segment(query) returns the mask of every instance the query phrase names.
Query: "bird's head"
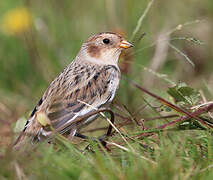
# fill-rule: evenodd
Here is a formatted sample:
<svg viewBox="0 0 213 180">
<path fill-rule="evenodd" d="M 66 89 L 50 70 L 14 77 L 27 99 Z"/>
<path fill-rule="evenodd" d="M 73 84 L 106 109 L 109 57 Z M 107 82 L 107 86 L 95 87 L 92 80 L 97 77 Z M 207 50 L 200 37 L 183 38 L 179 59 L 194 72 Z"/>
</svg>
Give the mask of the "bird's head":
<svg viewBox="0 0 213 180">
<path fill-rule="evenodd" d="M 83 44 L 78 56 L 93 63 L 102 64 L 108 64 L 117 65 L 118 59 L 122 50 L 127 49 L 131 47 L 133 47 L 133 45 L 127 41 L 122 37 L 118 34 L 110 32 L 106 32 L 104 33 L 100 33 L 92 36 L 84 43 Z"/>
</svg>

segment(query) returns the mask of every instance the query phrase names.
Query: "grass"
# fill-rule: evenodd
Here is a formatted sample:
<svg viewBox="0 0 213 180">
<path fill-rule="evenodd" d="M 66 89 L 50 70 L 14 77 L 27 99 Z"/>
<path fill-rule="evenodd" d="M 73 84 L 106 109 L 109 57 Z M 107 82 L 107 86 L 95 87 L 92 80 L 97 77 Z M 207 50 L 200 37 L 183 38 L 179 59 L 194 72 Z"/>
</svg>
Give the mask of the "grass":
<svg viewBox="0 0 213 180">
<path fill-rule="evenodd" d="M 170 107 L 166 107 L 163 103 L 141 91 L 131 84 L 126 78 L 132 80 L 157 95 L 190 113 L 198 111 L 192 107 L 211 101 L 213 96 L 212 74 L 213 58 L 212 47 L 213 35 L 212 37 L 213 2 L 209 0 L 202 1 L 196 0 L 189 0 L 186 5 L 185 1 L 157 0 L 148 1 L 132 0 L 108 0 L 104 1 L 96 0 L 89 2 L 81 0 L 69 0 L 23 1 L 8 0 L 2 2 L 0 8 L 0 129 L 0 179 L 154 179 L 213 179 L 213 142 L 212 129 L 200 123 L 199 119 L 190 118 L 186 121 L 179 121 L 170 126 L 169 123 L 187 115 L 176 111 Z M 16 121 L 26 119 L 48 85 L 54 78 L 76 55 L 83 41 L 92 34 L 109 30 L 121 33 L 128 40 L 132 39 L 135 44 L 135 48 L 122 55 L 120 65 L 123 77 L 112 108 L 115 115 L 115 123 L 120 133 L 113 130 L 113 136 L 108 138 L 108 150 L 93 142 L 87 142 L 77 139 L 69 141 L 57 135 L 54 144 L 43 142 L 35 148 L 22 152 L 13 152 L 10 145 L 14 138 L 13 129 Z M 103 117 L 84 129 L 86 135 L 97 137 L 106 133 L 108 123 Z M 205 111 L 197 116 L 211 125 L 212 121 L 211 115 Z M 14 10 L 21 17 L 20 25 Z M 142 40 L 138 40 L 145 31 L 146 35 Z M 164 124 L 166 129 L 156 128 Z M 184 82 L 189 85 L 184 85 L 178 82 Z M 12 18 L 8 20 L 8 12 Z M 29 22 L 25 20 L 29 17 Z M 12 24 L 7 23 L 12 20 Z"/>
<path fill-rule="evenodd" d="M 142 142 L 147 145 L 144 149 L 138 142 L 130 143 L 134 150 L 134 152 L 131 151 L 127 152 L 115 147 L 111 147 L 111 152 L 106 152 L 106 150 L 98 147 L 93 143 L 89 144 L 96 153 L 84 150 L 84 153 L 80 152 L 74 145 L 68 142 L 60 140 L 56 148 L 51 145 L 41 144 L 36 150 L 16 156 L 9 151 L 5 154 L 5 158 L 1 160 L 1 178 L 12 179 L 21 179 L 24 177 L 32 179 L 99 179 L 141 179 L 139 178 L 151 179 L 211 179 L 213 175 L 212 171 L 213 145 L 211 133 L 204 131 L 203 132 L 195 130 L 184 130 L 187 132 L 166 132 L 157 134 L 154 138 L 144 138 Z M 141 157 L 141 155 L 145 156 L 146 158 Z"/>
</svg>

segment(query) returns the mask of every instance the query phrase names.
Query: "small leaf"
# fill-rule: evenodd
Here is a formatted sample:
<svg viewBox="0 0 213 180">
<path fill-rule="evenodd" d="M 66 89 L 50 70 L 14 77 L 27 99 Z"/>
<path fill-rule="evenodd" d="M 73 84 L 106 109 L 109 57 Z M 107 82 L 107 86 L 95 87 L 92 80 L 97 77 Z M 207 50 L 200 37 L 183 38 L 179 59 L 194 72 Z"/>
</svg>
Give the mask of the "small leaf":
<svg viewBox="0 0 213 180">
<path fill-rule="evenodd" d="M 14 126 L 13 131 L 15 133 L 18 133 L 22 131 L 27 121 L 28 120 L 24 117 L 20 117 L 15 124 L 15 128 Z"/>
<path fill-rule="evenodd" d="M 168 94 L 172 96 L 175 100 L 177 102 L 185 101 L 184 97 L 180 94 L 176 88 L 177 87 L 171 87 L 173 88 L 169 88 L 167 92 Z"/>
<path fill-rule="evenodd" d="M 191 120 L 191 119 L 180 123 L 178 127 L 180 127 L 178 128 L 182 130 L 186 130 L 189 129 L 187 130 L 192 129 L 199 129 L 206 130 L 206 126 L 205 128 L 202 124 L 197 121 Z"/>
<path fill-rule="evenodd" d="M 167 93 L 174 98 L 176 102 L 182 104 L 182 105 L 186 104 L 187 106 L 187 104 L 193 106 L 191 105 L 195 105 L 198 101 L 200 97 L 200 93 L 196 90 L 188 86 L 184 83 L 179 83 L 179 84 L 175 86 L 168 89 Z"/>
</svg>

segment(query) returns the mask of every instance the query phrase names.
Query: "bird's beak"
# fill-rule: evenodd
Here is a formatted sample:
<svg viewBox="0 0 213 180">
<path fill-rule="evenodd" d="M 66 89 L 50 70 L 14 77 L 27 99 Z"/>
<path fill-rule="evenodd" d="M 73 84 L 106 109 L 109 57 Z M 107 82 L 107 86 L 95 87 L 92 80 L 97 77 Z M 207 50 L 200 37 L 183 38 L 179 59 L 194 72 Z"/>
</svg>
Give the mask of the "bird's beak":
<svg viewBox="0 0 213 180">
<path fill-rule="evenodd" d="M 126 49 L 134 46 L 129 42 L 125 40 L 122 40 L 120 44 L 120 47 Z"/>
</svg>

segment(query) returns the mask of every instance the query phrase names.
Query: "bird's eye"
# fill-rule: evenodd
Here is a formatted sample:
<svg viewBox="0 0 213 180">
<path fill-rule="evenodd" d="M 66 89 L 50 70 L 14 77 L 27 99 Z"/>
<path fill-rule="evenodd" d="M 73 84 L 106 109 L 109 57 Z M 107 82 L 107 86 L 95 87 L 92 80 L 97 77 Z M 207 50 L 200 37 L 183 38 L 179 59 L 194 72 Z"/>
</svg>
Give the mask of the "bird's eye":
<svg viewBox="0 0 213 180">
<path fill-rule="evenodd" d="M 107 38 L 103 39 L 103 41 L 104 44 L 109 44 L 110 42 L 111 41 Z"/>
</svg>

